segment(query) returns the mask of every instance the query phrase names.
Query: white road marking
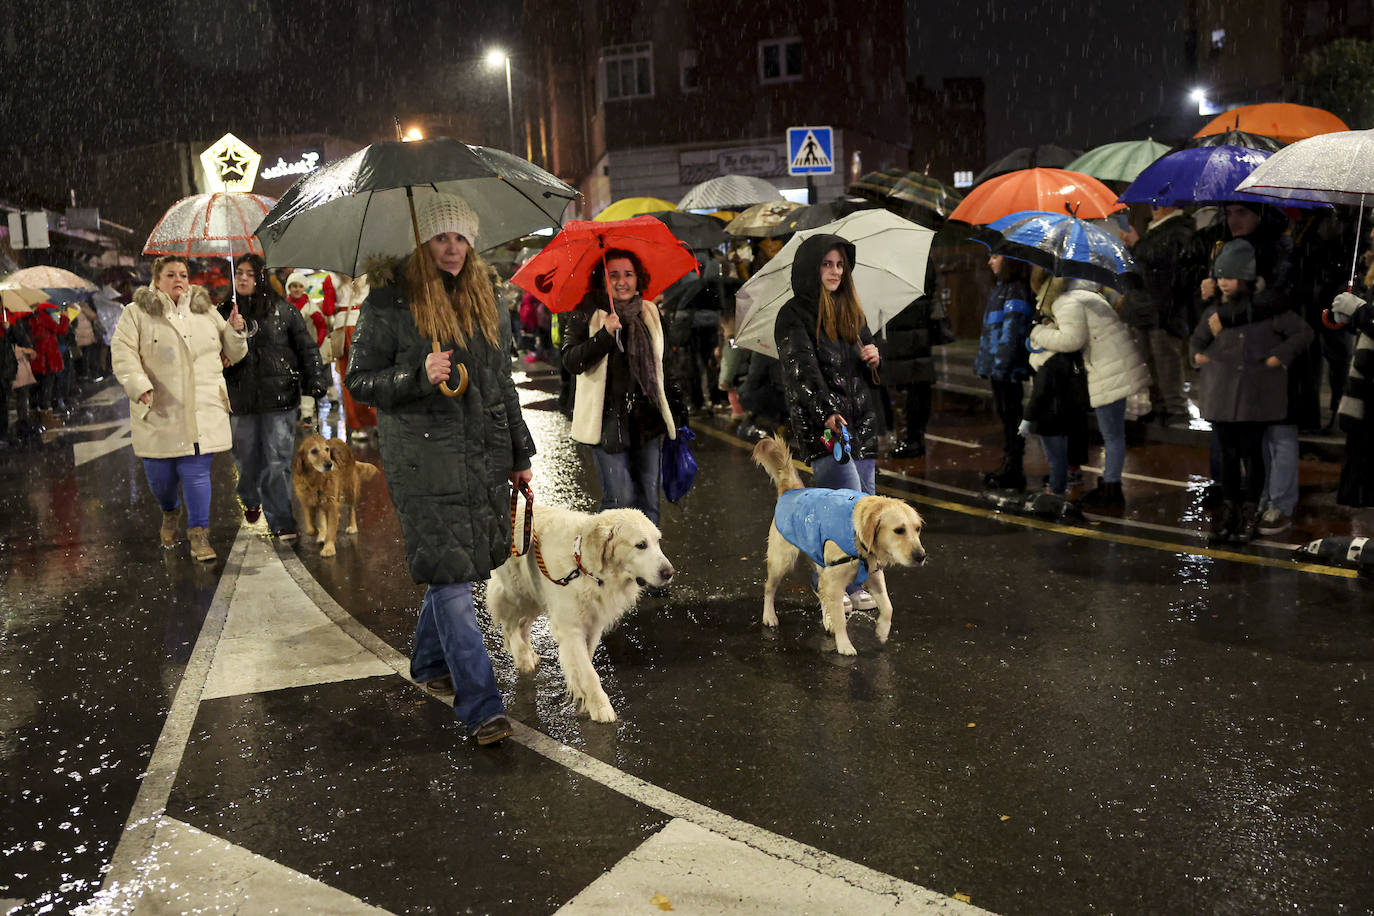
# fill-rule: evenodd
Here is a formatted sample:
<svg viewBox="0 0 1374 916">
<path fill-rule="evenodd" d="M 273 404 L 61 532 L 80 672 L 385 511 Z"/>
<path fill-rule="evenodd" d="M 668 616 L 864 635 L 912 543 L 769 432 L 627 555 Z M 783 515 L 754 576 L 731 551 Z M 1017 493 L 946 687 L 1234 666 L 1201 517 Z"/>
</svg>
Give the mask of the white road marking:
<svg viewBox="0 0 1374 916">
<path fill-rule="evenodd" d="M 73 443 L 74 466 L 80 466 L 98 458 L 132 445 L 130 421 L 126 418 L 104 439 L 77 442 Z"/>
<path fill-rule="evenodd" d="M 924 437 L 928 440 L 955 445 L 970 449 L 979 449 L 983 447 L 980 443 L 966 440 L 957 439 L 926 433 Z"/>
</svg>

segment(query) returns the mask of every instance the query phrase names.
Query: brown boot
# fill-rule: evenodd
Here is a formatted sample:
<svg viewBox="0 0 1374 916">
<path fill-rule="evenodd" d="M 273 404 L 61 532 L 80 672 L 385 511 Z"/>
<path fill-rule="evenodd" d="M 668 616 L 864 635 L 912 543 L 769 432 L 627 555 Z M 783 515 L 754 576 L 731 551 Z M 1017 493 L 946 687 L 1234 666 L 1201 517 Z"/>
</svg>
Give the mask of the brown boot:
<svg viewBox="0 0 1374 916">
<path fill-rule="evenodd" d="M 218 557 L 208 541 L 208 528 L 202 527 L 188 528 L 188 537 L 190 554 L 193 559 L 201 561 L 213 561 Z"/>
<path fill-rule="evenodd" d="M 176 542 L 176 533 L 181 514 L 181 507 L 177 509 L 163 512 L 160 533 L 160 540 L 162 548 L 172 548 Z"/>
<path fill-rule="evenodd" d="M 63 426 L 62 420 L 50 409 L 41 409 L 39 413 L 40 422 L 45 429 L 57 429 Z"/>
</svg>

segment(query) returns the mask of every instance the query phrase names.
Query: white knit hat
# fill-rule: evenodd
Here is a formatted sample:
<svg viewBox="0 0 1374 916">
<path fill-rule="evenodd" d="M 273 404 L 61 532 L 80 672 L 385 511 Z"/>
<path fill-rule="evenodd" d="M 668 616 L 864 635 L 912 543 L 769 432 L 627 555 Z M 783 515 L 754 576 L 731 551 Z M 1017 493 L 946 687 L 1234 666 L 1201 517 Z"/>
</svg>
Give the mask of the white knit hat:
<svg viewBox="0 0 1374 916">
<path fill-rule="evenodd" d="M 420 237 L 424 243 L 442 233 L 454 232 L 464 237 L 472 247 L 476 247 L 479 222 L 477 215 L 467 202 L 454 195 L 437 193 L 425 200 L 416 210 Z"/>
</svg>

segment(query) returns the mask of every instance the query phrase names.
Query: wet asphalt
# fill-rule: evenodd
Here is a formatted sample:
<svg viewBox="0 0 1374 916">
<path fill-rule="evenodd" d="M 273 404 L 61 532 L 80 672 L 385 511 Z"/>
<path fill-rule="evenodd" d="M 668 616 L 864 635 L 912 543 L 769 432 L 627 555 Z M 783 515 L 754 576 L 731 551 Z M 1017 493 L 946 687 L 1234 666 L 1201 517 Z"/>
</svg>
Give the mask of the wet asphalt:
<svg viewBox="0 0 1374 916">
<path fill-rule="evenodd" d="M 1236 557 L 1189 549 L 1185 537 L 1109 539 L 1116 529 L 1091 524 L 1068 531 L 992 517 L 981 503 L 890 476 L 879 484 L 909 498 L 925 517 L 928 565 L 887 575 L 896 610 L 890 642 L 877 643 L 870 615 L 856 614 L 848 626 L 859 657 L 836 656 L 801 575 L 780 595 L 777 631 L 760 626 L 764 554 L 772 490 L 741 442 L 700 419 L 698 484 L 680 506 L 664 505 L 665 550 L 680 571 L 667 598 L 651 598 L 606 637 L 594 661 L 621 721 L 593 724 L 569 710 L 547 630 L 535 631 L 540 671 L 520 678 L 495 637 L 488 640 L 510 713 L 526 725 L 643 780 L 732 817 L 998 913 L 1367 912 L 1374 910 L 1374 738 L 1374 593 L 1367 581 L 1300 570 L 1264 548 Z M 513 743 L 479 752 L 442 705 L 393 677 L 201 701 L 166 813 L 394 912 L 552 912 L 665 824 L 666 816 Z M 121 833 L 236 533 L 232 461 L 216 458 L 211 540 L 222 560 L 207 567 L 156 546 L 157 512 L 128 447 L 75 465 L 72 442 L 109 436 L 107 429 L 68 433 L 38 451 L 0 453 L 0 764 L 6 787 L 0 823 L 0 900 L 28 900 L 21 912 L 66 911 L 91 897 Z M 362 531 L 326 560 L 312 543 L 292 547 L 311 576 L 363 626 L 406 654 L 422 592 L 406 575 L 397 522 L 381 482 L 364 492 Z M 594 509 L 595 480 L 540 379 L 525 384 L 526 415 L 541 449 L 534 467 L 538 500 Z M 127 405 L 112 404 L 78 419 L 111 422 Z"/>
</svg>

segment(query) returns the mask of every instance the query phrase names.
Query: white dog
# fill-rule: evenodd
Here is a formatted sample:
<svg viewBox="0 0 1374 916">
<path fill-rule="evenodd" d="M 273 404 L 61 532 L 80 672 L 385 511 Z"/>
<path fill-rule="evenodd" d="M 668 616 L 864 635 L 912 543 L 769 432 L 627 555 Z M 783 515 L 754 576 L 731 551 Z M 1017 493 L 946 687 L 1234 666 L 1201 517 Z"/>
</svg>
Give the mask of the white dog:
<svg viewBox="0 0 1374 916">
<path fill-rule="evenodd" d="M 529 642 L 530 629 L 537 616 L 548 616 L 569 691 L 576 704 L 598 722 L 615 722 L 616 715 L 591 660 L 604 632 L 635 606 L 643 586 L 665 586 L 674 575 L 674 569 L 661 550 L 659 529 L 638 509 L 615 509 L 593 514 L 540 505 L 534 513 L 534 538 L 529 552 L 509 560 L 494 572 L 487 589 L 487 605 L 494 622 L 500 625 L 506 648 L 522 673 L 534 672 L 539 660 Z"/>
<path fill-rule="evenodd" d="M 779 501 L 769 533 L 763 623 L 771 628 L 779 625 L 773 604 L 779 585 L 804 552 L 816 563 L 824 629 L 834 634 L 838 654 L 857 655 L 848 635 L 842 599 L 846 588 L 862 571 L 867 573 L 866 585 L 879 610 L 876 632 L 880 642 L 887 642 L 893 613 L 882 568 L 893 565 L 923 565 L 927 559 L 920 537 L 924 522 L 914 508 L 900 499 L 816 488 L 805 489 L 792 463 L 792 455 L 782 437 L 762 440 L 753 451 L 753 460 L 767 471 L 777 488 Z M 792 543 L 779 528 L 780 520 L 789 531 L 803 543 Z M 784 507 L 798 495 L 811 501 Z"/>
</svg>

